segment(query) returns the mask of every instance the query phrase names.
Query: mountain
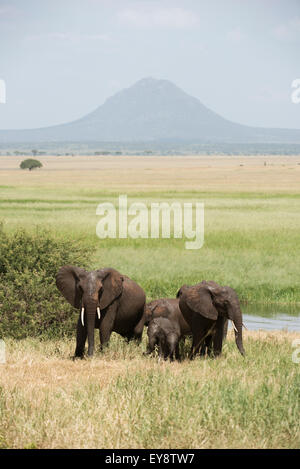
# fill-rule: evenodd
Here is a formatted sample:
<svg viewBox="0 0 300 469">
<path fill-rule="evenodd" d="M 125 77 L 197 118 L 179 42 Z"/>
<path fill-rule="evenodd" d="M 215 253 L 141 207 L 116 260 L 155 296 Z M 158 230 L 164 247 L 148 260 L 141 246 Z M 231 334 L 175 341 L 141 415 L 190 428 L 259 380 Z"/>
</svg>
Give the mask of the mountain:
<svg viewBox="0 0 300 469">
<path fill-rule="evenodd" d="M 75 121 L 65 124 L 31 130 L 0 130 L 0 143 L 23 142 L 90 142 L 95 141 L 106 142 L 190 141 L 204 143 L 226 142 L 233 143 L 300 143 L 300 130 L 257 128 L 238 124 L 230 121 L 220 116 L 206 107 L 197 99 L 189 95 L 168 80 L 161 80 L 150 78 L 146 78 L 139 81 L 132 86 L 119 92 L 107 99 L 105 103 L 87 115 Z"/>
</svg>

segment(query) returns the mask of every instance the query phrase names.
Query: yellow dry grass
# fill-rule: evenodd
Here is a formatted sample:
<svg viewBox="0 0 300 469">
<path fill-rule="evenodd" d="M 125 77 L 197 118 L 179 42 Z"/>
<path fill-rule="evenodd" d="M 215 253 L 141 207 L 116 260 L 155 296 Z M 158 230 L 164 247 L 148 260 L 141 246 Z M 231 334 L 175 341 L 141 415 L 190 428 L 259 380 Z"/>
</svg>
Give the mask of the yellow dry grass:
<svg viewBox="0 0 300 469">
<path fill-rule="evenodd" d="M 140 353 L 134 359 L 130 356 L 124 359 L 123 356 L 113 358 L 109 355 L 97 355 L 95 359 L 77 360 L 71 360 L 75 346 L 75 339 L 58 340 L 41 342 L 36 339 L 28 339 L 20 341 L 7 340 L 6 363 L 1 365 L 0 385 L 9 388 L 19 386 L 30 391 L 35 388 L 46 388 L 53 389 L 57 386 L 64 386 L 69 387 L 75 384 L 86 383 L 88 379 L 103 387 L 107 385 L 118 376 L 135 371 L 146 371 L 159 364 L 166 367 L 171 366 L 174 373 L 179 373 L 184 369 L 180 362 L 169 363 L 162 361 L 143 359 Z M 279 344 L 299 338 L 299 332 L 257 330 L 253 331 L 245 330 L 243 334 L 245 342 L 250 339 L 267 343 Z M 204 368 L 198 368 L 199 377 L 203 378 L 202 373 L 208 371 Z M 232 329 L 228 336 L 230 343 L 234 342 Z"/>
<path fill-rule="evenodd" d="M 142 356 L 143 347 L 135 347 L 134 356 L 127 344 L 124 355 L 121 351 L 121 339 L 115 335 L 109 350 L 102 355 L 97 353 L 93 359 L 72 361 L 69 356 L 73 353 L 74 339 L 40 342 L 36 339 L 28 339 L 21 341 L 7 340 L 7 363 L 0 365 L 0 447 L 75 448 L 216 448 L 243 447 L 248 448 L 295 447 L 299 444 L 300 430 L 297 421 L 297 402 L 295 385 L 299 366 L 291 361 L 292 343 L 298 334 L 281 331 L 245 331 L 244 339 L 247 356 L 244 360 L 237 352 L 231 330 L 222 355 L 218 360 L 202 359 L 172 363 Z"/>
<path fill-rule="evenodd" d="M 189 190 L 213 192 L 263 192 L 294 193 L 299 191 L 300 183 L 300 157 L 294 156 L 241 156 L 237 157 L 221 156 L 116 156 L 42 156 L 38 159 L 44 164 L 42 169 L 29 172 L 20 170 L 19 165 L 24 158 L 19 156 L 0 156 L 0 184 L 14 185 L 20 187 L 67 188 L 65 187 L 97 190 L 126 191 L 154 190 L 158 191 L 177 190 Z"/>
</svg>

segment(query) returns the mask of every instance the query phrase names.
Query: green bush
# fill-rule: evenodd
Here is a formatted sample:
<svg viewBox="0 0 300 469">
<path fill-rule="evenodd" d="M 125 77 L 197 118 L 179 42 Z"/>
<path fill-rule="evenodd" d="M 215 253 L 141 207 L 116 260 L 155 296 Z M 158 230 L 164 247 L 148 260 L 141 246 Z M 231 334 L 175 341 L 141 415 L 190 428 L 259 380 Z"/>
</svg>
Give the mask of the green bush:
<svg viewBox="0 0 300 469">
<path fill-rule="evenodd" d="M 9 337 L 19 339 L 31 336 L 57 337 L 74 333 L 77 317 L 76 310 L 67 303 L 58 291 L 55 284 L 55 275 L 62 265 L 71 264 L 83 267 L 87 266 L 91 248 L 86 248 L 81 241 L 75 241 L 67 239 L 63 239 L 48 231 L 38 229 L 33 233 L 22 230 L 9 234 L 5 233 L 0 227 L 0 338 Z"/>
<path fill-rule="evenodd" d="M 29 169 L 31 172 L 31 170 L 36 168 L 40 168 L 43 166 L 41 162 L 38 160 L 30 158 L 30 159 L 23 160 L 20 165 L 20 168 L 23 169 Z"/>
</svg>

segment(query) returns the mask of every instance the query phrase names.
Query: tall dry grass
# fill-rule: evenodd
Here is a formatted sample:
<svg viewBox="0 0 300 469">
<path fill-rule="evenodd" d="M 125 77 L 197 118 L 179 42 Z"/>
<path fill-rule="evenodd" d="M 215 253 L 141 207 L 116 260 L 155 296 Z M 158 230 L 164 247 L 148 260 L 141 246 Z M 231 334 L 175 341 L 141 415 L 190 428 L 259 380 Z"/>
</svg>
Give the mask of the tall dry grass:
<svg viewBox="0 0 300 469">
<path fill-rule="evenodd" d="M 296 448 L 300 445 L 299 413 L 300 409 L 299 364 L 292 363 L 292 340 L 297 335 L 283 332 L 245 332 L 246 359 L 239 355 L 231 335 L 225 346 L 223 356 L 215 360 L 199 358 L 192 362 L 185 360 L 180 363 L 160 362 L 154 357 L 144 357 L 145 342 L 139 347 L 133 344 L 127 344 L 115 334 L 109 348 L 102 354 L 98 353 L 93 359 L 72 361 L 70 357 L 74 350 L 74 339 L 40 342 L 35 339 L 7 342 L 7 364 L 1 365 L 0 386 L 0 443 L 3 448 Z"/>
</svg>

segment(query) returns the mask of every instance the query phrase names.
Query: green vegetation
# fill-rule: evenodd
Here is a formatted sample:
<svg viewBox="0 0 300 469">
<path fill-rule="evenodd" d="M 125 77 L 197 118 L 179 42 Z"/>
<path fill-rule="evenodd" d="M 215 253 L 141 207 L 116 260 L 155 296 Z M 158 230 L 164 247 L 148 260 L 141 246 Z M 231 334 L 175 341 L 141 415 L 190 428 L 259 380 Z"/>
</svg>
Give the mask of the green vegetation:
<svg viewBox="0 0 300 469">
<path fill-rule="evenodd" d="M 24 160 L 20 163 L 20 168 L 23 169 L 27 169 L 30 171 L 37 168 L 41 168 L 43 166 L 41 162 L 35 159 L 29 159 L 31 158 Z"/>
<path fill-rule="evenodd" d="M 203 248 L 197 251 L 189 251 L 184 248 L 184 240 L 178 239 L 111 239 L 99 240 L 96 235 L 96 226 L 99 218 L 96 214 L 97 204 L 108 201 L 118 204 L 118 194 L 95 189 L 75 188 L 68 188 L 59 191 L 41 188 L 26 188 L 19 190 L 17 194 L 13 188 L 2 189 L 2 201 L 0 207 L 0 216 L 5 222 L 5 230 L 12 232 L 21 224 L 29 231 L 34 230 L 36 225 L 45 226 L 50 230 L 72 239 L 83 238 L 85 246 L 93 251 L 90 261 L 90 268 L 111 265 L 131 276 L 142 285 L 150 299 L 160 296 L 174 296 L 182 283 L 196 283 L 203 279 L 212 279 L 235 288 L 243 301 L 269 303 L 300 303 L 300 291 L 299 287 L 300 269 L 299 255 L 300 249 L 300 239 L 299 196 L 290 194 L 225 193 L 183 192 L 166 191 L 158 193 L 153 191 L 131 193 L 128 202 L 143 201 L 149 204 L 153 201 L 203 201 L 205 205 L 205 240 Z"/>
<path fill-rule="evenodd" d="M 19 191 L 17 198 L 13 187 L 1 189 L 3 194 L 0 213 L 5 221 L 5 230 L 0 233 L 0 276 L 3 287 L 0 292 L 2 319 L 0 323 L 0 335 L 18 338 L 39 335 L 51 337 L 63 334 L 74 334 L 77 315 L 59 294 L 55 285 L 55 275 L 60 266 L 68 263 L 93 268 L 112 266 L 132 277 L 146 290 L 148 300 L 160 297 L 174 297 L 178 289 L 183 283 L 194 284 L 203 279 L 211 279 L 235 288 L 243 302 L 290 305 L 300 303 L 299 279 L 300 275 L 300 262 L 296 261 L 300 248 L 300 220 L 298 214 L 299 200 L 298 196 L 271 194 L 263 198 L 256 194 L 214 194 L 204 193 L 197 195 L 193 192 L 173 194 L 168 192 L 162 193 L 158 200 L 156 192 L 132 194 L 128 202 L 143 200 L 148 203 L 162 199 L 166 201 L 179 200 L 203 200 L 205 204 L 205 245 L 198 251 L 189 251 L 184 248 L 184 240 L 178 239 L 97 239 L 96 232 L 97 217 L 96 208 L 99 202 L 111 201 L 117 204 L 117 195 L 104 192 L 66 191 L 57 195 L 50 191 L 30 190 Z M 26 230 L 18 230 L 21 223 Z"/>
<path fill-rule="evenodd" d="M 82 242 L 61 238 L 42 229 L 37 229 L 32 233 L 28 233 L 23 230 L 18 230 L 13 234 L 7 234 L 0 230 L 0 301 L 1 307 L 0 338 L 14 337 L 18 339 L 30 336 L 41 336 L 46 337 L 61 336 L 74 333 L 76 316 L 73 309 L 67 304 L 58 292 L 55 283 L 55 275 L 61 266 L 67 264 L 74 264 L 87 265 L 88 250 Z"/>
</svg>

